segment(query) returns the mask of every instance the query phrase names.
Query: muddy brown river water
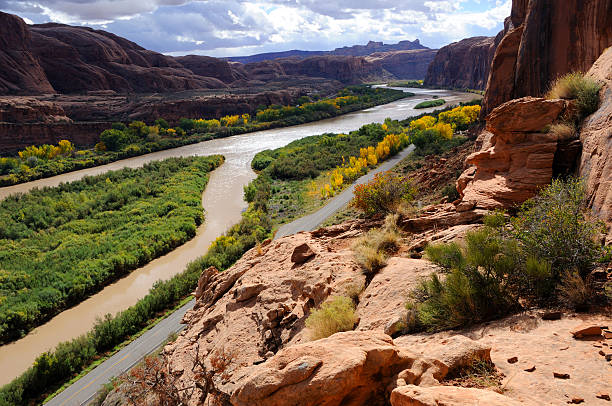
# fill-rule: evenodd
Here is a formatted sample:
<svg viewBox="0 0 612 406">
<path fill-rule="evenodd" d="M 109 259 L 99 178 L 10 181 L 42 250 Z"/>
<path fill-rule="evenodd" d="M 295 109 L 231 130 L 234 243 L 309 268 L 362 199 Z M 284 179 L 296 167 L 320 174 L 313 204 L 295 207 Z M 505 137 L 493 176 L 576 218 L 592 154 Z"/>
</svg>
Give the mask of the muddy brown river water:
<svg viewBox="0 0 612 406">
<path fill-rule="evenodd" d="M 150 161 L 183 156 L 220 154 L 225 156 L 226 162 L 213 172 L 202 199 L 207 218 L 193 239 L 164 256 L 152 261 L 77 305 L 59 314 L 21 339 L 0 347 L 0 385 L 7 383 L 27 369 L 39 354 L 53 348 L 59 343 L 76 337 L 90 330 L 96 319 L 108 313 L 114 314 L 132 305 L 145 295 L 157 280 L 165 280 L 182 271 L 187 264 L 205 253 L 211 242 L 239 220 L 246 204 L 243 200 L 243 187 L 256 176 L 250 168 L 250 163 L 255 154 L 263 150 L 277 148 L 304 137 L 328 132 L 345 133 L 372 122 L 382 122 L 385 118 L 402 119 L 429 111 L 433 109 L 414 110 L 416 104 L 437 95 L 452 104 L 477 98 L 474 94 L 437 90 L 407 89 L 418 94 L 414 97 L 329 119 L 291 127 L 262 131 L 227 138 L 212 140 L 123 160 L 97 167 L 78 171 L 0 189 L 0 200 L 13 193 L 22 193 L 36 187 L 55 186 L 61 183 L 74 181 L 88 175 L 94 175 L 127 167 L 139 167 Z"/>
</svg>

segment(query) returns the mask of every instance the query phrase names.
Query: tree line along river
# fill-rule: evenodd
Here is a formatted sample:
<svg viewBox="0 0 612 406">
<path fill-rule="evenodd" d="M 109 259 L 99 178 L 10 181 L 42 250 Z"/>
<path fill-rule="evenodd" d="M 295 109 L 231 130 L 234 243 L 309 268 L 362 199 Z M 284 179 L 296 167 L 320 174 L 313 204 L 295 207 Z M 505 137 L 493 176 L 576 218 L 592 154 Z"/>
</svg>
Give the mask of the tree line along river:
<svg viewBox="0 0 612 406">
<path fill-rule="evenodd" d="M 402 119 L 433 110 L 429 109 L 414 110 L 415 105 L 436 95 L 453 105 L 476 98 L 474 94 L 441 90 L 403 89 L 416 94 L 416 96 L 329 119 L 296 126 L 255 132 L 242 135 L 208 141 L 153 153 L 26 183 L 0 188 L 0 200 L 13 193 L 24 193 L 33 188 L 51 186 L 80 179 L 85 176 L 98 174 L 127 167 L 136 168 L 148 162 L 172 157 L 199 156 L 218 154 L 225 156 L 225 163 L 213 172 L 202 198 L 202 204 L 206 214 L 205 223 L 198 228 L 196 237 L 171 252 L 154 260 L 100 291 L 79 304 L 59 314 L 24 337 L 12 343 L 0 347 L 0 385 L 6 384 L 26 370 L 40 353 L 55 347 L 58 343 L 72 339 L 90 330 L 97 318 L 109 313 L 114 314 L 131 306 L 144 296 L 157 280 L 169 278 L 185 269 L 186 265 L 205 253 L 212 242 L 232 225 L 238 222 L 246 204 L 243 200 L 243 187 L 256 176 L 249 165 L 255 154 L 266 149 L 275 149 L 307 136 L 325 133 L 347 133 L 369 123 L 382 122 L 385 118 Z"/>
</svg>

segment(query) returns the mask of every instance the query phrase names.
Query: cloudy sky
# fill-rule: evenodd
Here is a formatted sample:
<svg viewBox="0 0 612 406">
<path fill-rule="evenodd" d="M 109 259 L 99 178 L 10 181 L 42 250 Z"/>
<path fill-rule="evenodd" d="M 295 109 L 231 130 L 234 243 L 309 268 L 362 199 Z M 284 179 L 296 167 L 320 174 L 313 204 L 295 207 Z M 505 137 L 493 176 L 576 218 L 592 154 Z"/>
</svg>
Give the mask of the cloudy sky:
<svg viewBox="0 0 612 406">
<path fill-rule="evenodd" d="M 346 45 L 365 44 L 369 39 L 388 43 L 419 38 L 424 45 L 435 48 L 466 37 L 481 35 L 494 36 L 502 27 L 504 18 L 509 15 L 511 0 L 431 0 L 427 1 L 407 0 L 208 0 L 202 1 L 178 0 L 0 0 L 0 10 L 19 15 L 29 23 L 58 22 L 75 25 L 85 25 L 109 31 L 132 40 L 149 49 L 173 55 L 198 54 L 217 56 L 232 56 L 293 49 L 326 50 Z"/>
</svg>

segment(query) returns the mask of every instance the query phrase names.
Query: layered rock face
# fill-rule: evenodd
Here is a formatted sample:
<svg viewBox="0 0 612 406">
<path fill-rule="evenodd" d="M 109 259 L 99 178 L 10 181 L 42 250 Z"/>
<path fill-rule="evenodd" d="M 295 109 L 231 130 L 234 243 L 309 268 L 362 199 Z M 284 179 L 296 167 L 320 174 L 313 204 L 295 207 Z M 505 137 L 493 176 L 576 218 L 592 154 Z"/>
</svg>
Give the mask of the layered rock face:
<svg viewBox="0 0 612 406">
<path fill-rule="evenodd" d="M 67 139 L 79 146 L 89 146 L 95 144 L 99 139 L 99 134 L 104 130 L 110 127 L 110 123 L 91 122 L 85 123 L 75 123 L 66 114 L 63 108 L 58 104 L 48 101 L 43 101 L 26 97 L 0 97 L 0 153 L 12 153 L 31 145 L 54 144 L 63 139 Z"/>
<path fill-rule="evenodd" d="M 38 58 L 49 80 L 58 92 L 69 93 L 96 90 L 113 90 L 119 92 L 161 92 L 194 89 L 221 88 L 226 86 L 220 80 L 197 75 L 185 68 L 171 57 L 147 50 L 128 40 L 106 32 L 83 27 L 76 27 L 52 23 L 32 26 L 32 51 Z"/>
<path fill-rule="evenodd" d="M 562 2 L 552 2 L 545 0 L 514 0 L 511 15 L 512 29 L 507 32 L 502 42 L 496 51 L 483 104 L 483 117 L 499 105 L 511 99 L 527 96 L 540 96 L 546 92 L 552 80 L 571 71 L 587 71 L 604 50 L 612 44 L 612 3 L 608 0 L 570 0 Z"/>
<path fill-rule="evenodd" d="M 379 77 L 382 73 L 382 69 L 380 65 L 371 63 L 363 57 L 341 56 L 315 56 L 303 60 L 295 59 L 279 59 L 275 60 L 282 68 L 286 75 L 297 76 L 318 77 L 337 80 L 344 83 L 360 83 L 374 77 Z"/>
<path fill-rule="evenodd" d="M 468 156 L 466 163 L 474 166 L 467 169 L 457 181 L 457 188 L 462 198 L 459 208 L 468 210 L 474 207 L 488 209 L 509 208 L 534 196 L 538 190 L 551 182 L 553 174 L 553 166 L 558 140 L 546 131 L 546 127 L 559 118 L 570 106 L 566 100 L 549 100 L 528 97 L 510 101 L 495 109 L 487 118 L 487 132 L 481 136 L 484 140 L 481 150 Z"/>
<path fill-rule="evenodd" d="M 437 53 L 428 68 L 424 84 L 430 86 L 439 86 L 451 88 L 463 88 L 484 90 L 486 85 L 492 60 L 497 44 L 496 37 L 472 37 L 453 43 L 441 48 Z"/>
<path fill-rule="evenodd" d="M 174 59 L 184 67 L 190 70 L 197 75 L 201 76 L 215 78 L 227 84 L 246 78 L 240 72 L 232 67 L 229 62 L 216 58 L 198 55 L 189 55 L 185 56 L 177 57 Z"/>
<path fill-rule="evenodd" d="M 437 50 L 424 49 L 422 50 L 411 50 L 375 53 L 368 56 L 366 60 L 373 63 L 381 65 L 382 69 L 399 79 L 416 80 L 421 80 L 426 76 L 428 68 L 436 55 Z"/>
<path fill-rule="evenodd" d="M 44 72 L 36 56 L 31 53 L 31 36 L 28 27 L 23 20 L 13 15 L 0 12 L 0 94 L 29 94 L 54 93 L 54 89 L 48 81 Z"/>
<path fill-rule="evenodd" d="M 580 137 L 582 144 L 582 155 L 580 160 L 579 175 L 585 179 L 589 204 L 594 213 L 610 226 L 607 239 L 608 243 L 612 243 L 612 49 L 608 49 L 595 63 L 587 74 L 599 81 L 603 86 L 600 92 L 600 109 L 585 120 L 581 128 Z"/>
</svg>

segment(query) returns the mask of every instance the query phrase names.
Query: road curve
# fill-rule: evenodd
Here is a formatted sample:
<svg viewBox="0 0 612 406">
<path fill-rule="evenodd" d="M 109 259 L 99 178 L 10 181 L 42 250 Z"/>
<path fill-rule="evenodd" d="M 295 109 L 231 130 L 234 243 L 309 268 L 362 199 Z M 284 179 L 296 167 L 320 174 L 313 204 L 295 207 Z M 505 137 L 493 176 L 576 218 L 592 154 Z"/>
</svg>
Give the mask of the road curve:
<svg viewBox="0 0 612 406">
<path fill-rule="evenodd" d="M 348 204 L 352 198 L 355 187 L 357 185 L 366 183 L 373 179 L 376 174 L 389 170 L 406 157 L 416 148 L 412 144 L 377 167 L 356 180 L 353 184 L 341 193 L 333 198 L 324 206 L 312 214 L 304 216 L 280 227 L 275 235 L 275 239 L 303 231 L 312 231 L 322 224 L 325 220 Z"/>
<path fill-rule="evenodd" d="M 78 406 L 85 405 L 91 402 L 103 384 L 131 368 L 149 354 L 156 350 L 167 338 L 170 334 L 179 332 L 186 326 L 179 324 L 184 314 L 193 307 L 195 300 L 191 300 L 186 304 L 118 352 L 60 393 L 45 405 L 52 406 Z M 333 198 L 324 206 L 312 214 L 302 217 L 280 227 L 274 238 L 290 235 L 302 231 L 312 231 L 328 218 L 349 203 L 352 198 L 355 186 L 369 181 L 378 173 L 389 170 L 407 156 L 414 150 L 415 146 L 411 145 L 400 152 L 363 176 L 359 178 L 349 187 L 341 193 Z"/>
</svg>

